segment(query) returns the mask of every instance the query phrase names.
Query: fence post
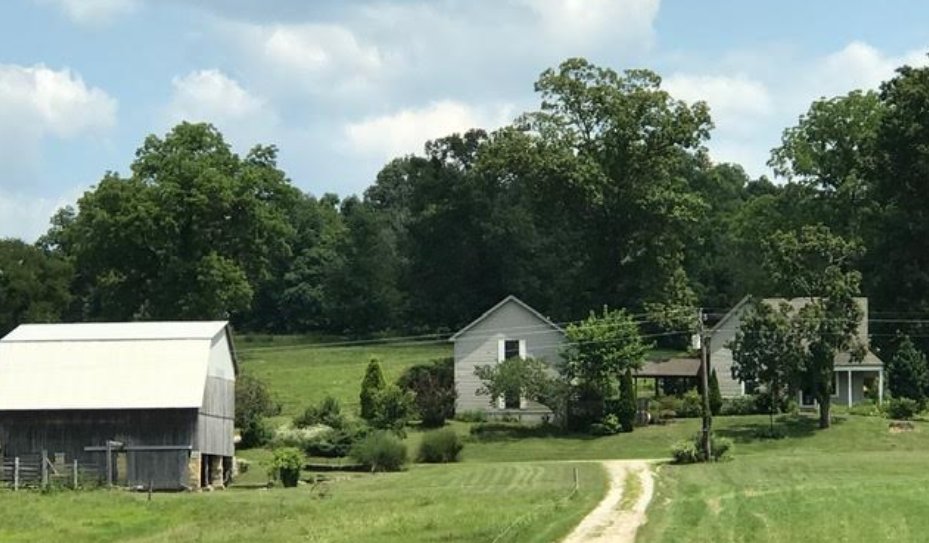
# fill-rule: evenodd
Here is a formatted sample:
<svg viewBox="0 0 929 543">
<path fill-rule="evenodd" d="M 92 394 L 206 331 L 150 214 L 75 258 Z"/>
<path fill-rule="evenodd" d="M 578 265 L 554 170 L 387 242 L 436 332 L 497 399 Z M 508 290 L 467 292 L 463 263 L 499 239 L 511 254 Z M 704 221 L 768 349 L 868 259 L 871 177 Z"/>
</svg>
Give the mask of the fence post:
<svg viewBox="0 0 929 543">
<path fill-rule="evenodd" d="M 113 481 L 112 464 L 112 451 L 111 442 L 107 439 L 106 446 L 106 480 L 108 488 L 112 487 Z"/>
<path fill-rule="evenodd" d="M 49 481 L 48 458 L 47 450 L 41 450 L 41 460 L 40 467 L 41 479 L 41 483 L 43 488 L 47 488 Z"/>
<path fill-rule="evenodd" d="M 20 459 L 18 456 L 14 458 L 13 488 L 15 492 L 19 489 L 20 475 Z"/>
<path fill-rule="evenodd" d="M 78 460 L 74 458 L 72 465 L 72 471 L 73 489 L 78 489 Z"/>
</svg>

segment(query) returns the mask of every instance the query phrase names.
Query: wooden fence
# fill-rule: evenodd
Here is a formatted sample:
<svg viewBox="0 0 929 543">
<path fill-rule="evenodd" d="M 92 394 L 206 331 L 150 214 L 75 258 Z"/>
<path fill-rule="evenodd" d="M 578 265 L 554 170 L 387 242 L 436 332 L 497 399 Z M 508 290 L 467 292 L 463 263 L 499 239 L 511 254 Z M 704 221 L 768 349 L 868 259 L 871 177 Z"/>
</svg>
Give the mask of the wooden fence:
<svg viewBox="0 0 929 543">
<path fill-rule="evenodd" d="M 100 485 L 106 480 L 106 472 L 93 463 L 80 463 L 76 460 L 66 462 L 63 456 L 51 457 L 44 450 L 41 454 L 20 456 L 12 458 L 3 458 L 0 464 L 0 484 L 5 484 L 14 490 L 19 490 L 23 488 L 43 488 L 53 485 L 75 488 Z"/>
</svg>

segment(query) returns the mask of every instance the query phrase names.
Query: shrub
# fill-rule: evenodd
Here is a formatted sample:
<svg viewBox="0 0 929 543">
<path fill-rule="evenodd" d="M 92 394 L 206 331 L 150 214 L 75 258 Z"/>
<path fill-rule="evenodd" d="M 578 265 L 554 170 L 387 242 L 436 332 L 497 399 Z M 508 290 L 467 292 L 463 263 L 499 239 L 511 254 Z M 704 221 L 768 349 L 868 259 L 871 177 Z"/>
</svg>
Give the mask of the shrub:
<svg viewBox="0 0 929 543">
<path fill-rule="evenodd" d="M 308 444 L 323 434 L 331 430 L 328 426 L 320 425 L 302 428 L 296 427 L 289 424 L 285 424 L 276 429 L 271 440 L 271 444 L 276 447 L 294 447 L 302 450 L 306 450 Z"/>
<path fill-rule="evenodd" d="M 459 461 L 464 445 L 457 433 L 451 429 L 444 429 L 424 433 L 417 457 L 419 462 L 428 463 L 447 463 Z"/>
<path fill-rule="evenodd" d="M 473 423 L 482 423 L 487 421 L 487 415 L 485 411 L 481 410 L 467 410 L 460 413 L 457 413 L 455 417 L 457 421 L 458 420 L 462 422 Z"/>
<path fill-rule="evenodd" d="M 373 396 L 372 408 L 373 412 L 369 420 L 372 427 L 402 433 L 414 412 L 414 398 L 412 393 L 402 390 L 397 385 L 388 385 Z"/>
<path fill-rule="evenodd" d="M 454 385 L 454 358 L 443 358 L 424 364 L 415 365 L 405 370 L 397 382 L 398 386 L 413 393 L 415 398 L 415 406 L 423 425 L 429 427 L 439 427 L 445 424 L 445 421 L 453 416 L 457 394 Z"/>
<path fill-rule="evenodd" d="M 714 416 L 719 415 L 721 411 L 723 400 L 719 387 L 719 383 L 716 371 L 714 368 L 709 376 L 709 401 L 711 412 Z"/>
<path fill-rule="evenodd" d="M 279 415 L 281 408 L 280 404 L 275 401 L 265 383 L 260 379 L 248 374 L 242 374 L 235 381 L 235 425 L 240 428 L 244 428 L 256 419 L 266 417 Z"/>
<path fill-rule="evenodd" d="M 918 412 L 918 402 L 915 400 L 907 398 L 892 398 L 886 405 L 886 413 L 889 418 L 897 420 L 911 420 Z"/>
<path fill-rule="evenodd" d="M 300 473 L 303 463 L 303 457 L 301 453 L 298 449 L 291 447 L 286 447 L 275 450 L 269 466 L 268 475 L 273 480 L 280 480 L 284 487 L 293 487 L 297 485 Z"/>
<path fill-rule="evenodd" d="M 877 404 L 869 399 L 868 399 L 853 405 L 853 406 L 848 409 L 849 414 L 861 416 L 881 416 L 881 409 Z"/>
<path fill-rule="evenodd" d="M 370 420 L 374 418 L 375 409 L 374 404 L 374 397 L 388 384 L 384 379 L 384 373 L 381 369 L 381 362 L 376 358 L 372 358 L 368 362 L 368 366 L 365 370 L 365 375 L 361 382 L 361 394 L 358 396 L 361 401 L 361 419 Z"/>
<path fill-rule="evenodd" d="M 702 433 L 697 433 L 690 441 L 680 441 L 672 445 L 671 452 L 674 463 L 685 464 L 702 462 L 706 461 L 702 448 Z M 733 448 L 733 443 L 730 439 L 718 437 L 714 434 L 710 434 L 711 446 L 711 452 L 713 461 L 719 461 L 728 459 Z"/>
<path fill-rule="evenodd" d="M 371 433 L 354 444 L 349 455 L 357 462 L 369 468 L 372 472 L 389 471 L 400 471 L 408 460 L 406 446 L 393 432 L 383 431 L 378 431 Z"/>
<path fill-rule="evenodd" d="M 673 462 L 677 464 L 688 464 L 700 462 L 700 454 L 698 448 L 693 441 L 683 440 L 672 445 L 671 452 L 673 458 Z"/>
<path fill-rule="evenodd" d="M 350 424 L 340 429 L 328 428 L 304 444 L 304 450 L 308 455 L 329 458 L 339 458 L 348 456 L 353 445 L 368 434 L 369 428 L 362 424 Z"/>
<path fill-rule="evenodd" d="M 598 436 L 614 435 L 623 430 L 619 417 L 614 414 L 609 414 L 605 416 L 598 422 L 591 424 L 589 432 L 593 435 Z"/>
<path fill-rule="evenodd" d="M 617 412 L 618 422 L 623 432 L 632 432 L 634 428 L 636 411 L 637 411 L 635 394 L 631 371 L 626 371 L 621 378 L 620 387 L 620 398 Z"/>
<path fill-rule="evenodd" d="M 343 413 L 339 401 L 331 396 L 327 396 L 316 406 L 311 406 L 306 408 L 303 414 L 294 419 L 294 427 L 303 428 L 320 425 L 324 425 L 331 428 L 340 429 L 346 424 L 347 418 Z"/>
<path fill-rule="evenodd" d="M 720 414 L 727 416 L 736 416 L 757 414 L 758 410 L 755 397 L 751 395 L 747 395 L 739 397 L 724 399 Z"/>
<path fill-rule="evenodd" d="M 792 401 L 788 395 L 779 395 L 773 394 L 767 391 L 762 391 L 754 396 L 754 405 L 756 414 L 768 414 L 772 412 L 772 404 L 774 413 L 785 413 L 790 412 Z"/>
<path fill-rule="evenodd" d="M 280 405 L 275 402 L 264 382 L 245 373 L 236 380 L 235 389 L 235 425 L 240 431 L 241 438 L 240 447 L 245 448 L 260 447 L 269 442 L 273 435 L 273 430 L 264 422 L 264 417 L 276 415 L 280 413 Z"/>
<path fill-rule="evenodd" d="M 274 432 L 262 417 L 256 417 L 247 420 L 244 426 L 240 427 L 241 440 L 239 444 L 239 448 L 246 449 L 264 446 L 273 438 Z"/>
<path fill-rule="evenodd" d="M 703 403 L 701 395 L 695 390 L 689 390 L 683 397 L 679 408 L 677 411 L 677 417 L 687 418 L 700 417 L 703 411 Z"/>
</svg>

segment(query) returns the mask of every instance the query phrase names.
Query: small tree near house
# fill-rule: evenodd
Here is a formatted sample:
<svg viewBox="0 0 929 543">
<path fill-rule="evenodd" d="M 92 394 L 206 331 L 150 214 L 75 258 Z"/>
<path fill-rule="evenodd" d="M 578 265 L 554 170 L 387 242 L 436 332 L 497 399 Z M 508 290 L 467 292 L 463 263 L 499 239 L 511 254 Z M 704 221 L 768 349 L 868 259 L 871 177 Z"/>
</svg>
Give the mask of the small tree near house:
<svg viewBox="0 0 929 543">
<path fill-rule="evenodd" d="M 361 386 L 360 399 L 360 416 L 366 420 L 372 420 L 376 414 L 375 398 L 380 391 L 385 388 L 386 383 L 380 363 L 377 358 L 372 357 L 369 361 Z"/>
<path fill-rule="evenodd" d="M 925 354 L 921 352 L 907 335 L 898 334 L 894 343 L 894 351 L 887 367 L 888 385 L 893 398 L 906 398 L 916 401 L 920 407 L 925 407 L 927 392 L 929 388 L 929 368 Z"/>
<path fill-rule="evenodd" d="M 631 369 L 627 369 L 621 378 L 620 387 L 620 397 L 617 415 L 623 432 L 632 432 L 634 428 L 636 411 L 637 411 L 635 391 L 633 381 Z"/>
<path fill-rule="evenodd" d="M 555 415 L 556 423 L 563 424 L 566 419 L 570 390 L 568 383 L 560 376 L 551 374 L 547 363 L 541 359 L 513 357 L 496 364 L 475 367 L 475 374 L 482 383 L 476 394 L 489 396 L 489 403 L 496 404 L 501 398 L 512 397 L 520 397 L 537 402 L 551 410 Z"/>
<path fill-rule="evenodd" d="M 733 358 L 732 377 L 743 382 L 753 382 L 764 386 L 771 399 L 769 406 L 770 426 L 773 434 L 773 424 L 774 412 L 789 383 L 795 378 L 803 355 L 799 337 L 795 332 L 791 318 L 789 305 L 783 304 L 775 308 L 759 300 L 754 300 L 735 337 L 727 346 L 732 350 Z"/>
</svg>

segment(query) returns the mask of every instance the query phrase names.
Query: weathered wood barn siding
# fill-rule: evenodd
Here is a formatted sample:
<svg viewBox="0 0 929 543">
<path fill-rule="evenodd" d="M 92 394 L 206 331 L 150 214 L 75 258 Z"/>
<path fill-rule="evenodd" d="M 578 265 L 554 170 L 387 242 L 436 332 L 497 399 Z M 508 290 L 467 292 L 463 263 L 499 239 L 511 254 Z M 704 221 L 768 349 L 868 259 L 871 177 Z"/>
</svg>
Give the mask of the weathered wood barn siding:
<svg viewBox="0 0 929 543">
<path fill-rule="evenodd" d="M 198 414 L 197 429 L 197 447 L 200 453 L 230 457 L 234 455 L 233 433 L 234 435 L 235 393 L 234 368 L 230 362 L 232 357 L 226 336 L 215 337 L 211 345 L 209 365 L 204 392 L 203 404 Z"/>
<path fill-rule="evenodd" d="M 230 476 L 233 463 L 235 360 L 226 322 L 184 322 L 180 323 L 103 323 L 64 325 L 23 325 L 0 341 L 0 448 L 5 458 L 46 453 L 51 457 L 97 465 L 101 474 L 108 467 L 120 484 L 160 488 L 198 488 L 205 484 L 222 485 Z M 105 452 L 108 442 L 119 443 L 109 463 Z"/>
<path fill-rule="evenodd" d="M 5 458 L 33 455 L 44 450 L 52 458 L 62 453 L 67 464 L 76 460 L 81 464 L 92 464 L 103 474 L 107 464 L 104 450 L 108 441 L 116 441 L 126 446 L 125 454 L 127 467 L 124 473 L 115 473 L 115 479 L 126 482 L 130 486 L 153 486 L 158 489 L 179 489 L 187 486 L 187 466 L 190 455 L 195 446 L 197 412 L 193 409 L 164 409 L 132 410 L 7 411 L 0 411 L 0 440 Z"/>
</svg>

